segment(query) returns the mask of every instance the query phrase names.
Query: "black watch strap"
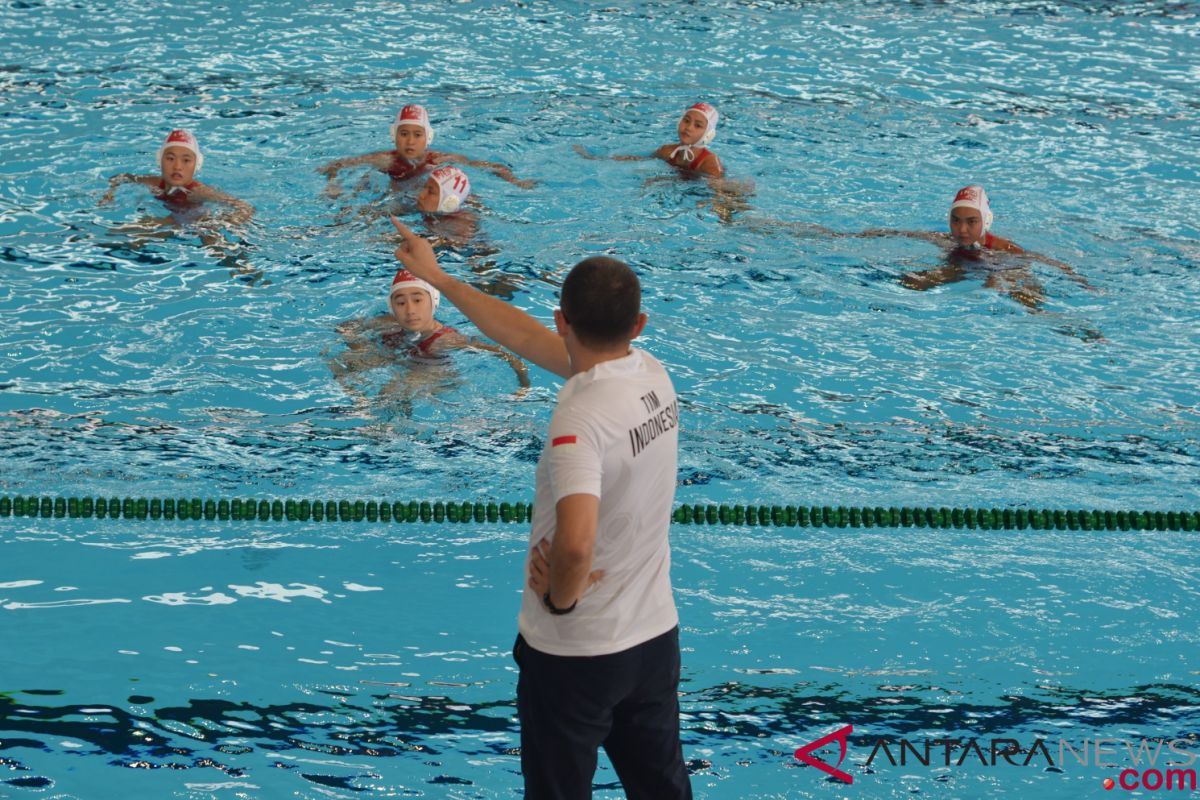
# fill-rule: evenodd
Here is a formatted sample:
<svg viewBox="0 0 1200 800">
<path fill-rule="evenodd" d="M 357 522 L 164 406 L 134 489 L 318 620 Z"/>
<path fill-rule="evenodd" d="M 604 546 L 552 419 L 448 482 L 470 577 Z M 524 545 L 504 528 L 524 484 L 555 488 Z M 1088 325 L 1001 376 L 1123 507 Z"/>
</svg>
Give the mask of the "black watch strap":
<svg viewBox="0 0 1200 800">
<path fill-rule="evenodd" d="M 570 613 L 576 608 L 578 602 L 577 598 L 569 607 L 563 608 L 559 608 L 554 605 L 551 599 L 549 591 L 543 593 L 542 601 L 547 610 L 553 615 L 564 615 Z"/>
</svg>

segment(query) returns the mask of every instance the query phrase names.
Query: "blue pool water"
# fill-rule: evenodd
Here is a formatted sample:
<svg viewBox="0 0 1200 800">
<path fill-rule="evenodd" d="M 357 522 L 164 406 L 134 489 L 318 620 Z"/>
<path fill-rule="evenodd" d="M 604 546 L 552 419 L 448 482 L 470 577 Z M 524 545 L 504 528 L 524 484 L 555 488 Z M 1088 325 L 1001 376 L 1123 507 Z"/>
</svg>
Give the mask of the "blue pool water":
<svg viewBox="0 0 1200 800">
<path fill-rule="evenodd" d="M 652 322 L 642 344 L 670 367 L 684 406 L 678 500 L 692 502 L 1190 509 L 1200 506 L 1198 412 L 1200 9 L 1189 3 L 772 4 L 283 3 L 224 6 L 11 0 L 0 7 L 0 270 L 0 421 L 2 494 L 526 499 L 558 381 L 535 368 L 531 391 L 519 394 L 509 367 L 485 354 L 462 354 L 397 397 L 380 398 L 389 369 L 367 375 L 361 399 L 339 387 L 325 362 L 341 351 L 338 322 L 379 311 L 394 264 L 384 225 L 359 211 L 407 210 L 375 175 L 347 175 L 343 196 L 327 198 L 317 165 L 384 146 L 395 108 L 411 99 L 429 106 L 441 149 L 502 162 L 540 185 L 525 191 L 474 169 L 481 234 L 443 263 L 547 320 L 564 270 L 587 253 L 614 253 L 639 269 Z M 7 520 L 0 531 L 0 797 L 509 797 L 519 795 L 512 645 L 524 527 Z M 872 531 L 674 527 L 675 579 L 683 623 L 685 747 L 698 797 L 1079 797 L 1102 793 L 1108 766 L 866 764 L 878 737 L 1095 741 L 1193 737 L 1198 726 L 1196 547 L 1189 534 Z M 953 191 L 976 180 L 989 188 L 1000 234 L 1071 265 L 1099 291 L 1089 292 L 1045 264 L 1032 267 L 1046 302 L 1033 314 L 976 276 L 923 293 L 904 288 L 901 275 L 939 266 L 940 251 L 922 241 L 827 236 L 873 228 L 940 230 Z M 202 179 L 255 205 L 256 219 L 214 254 L 191 228 L 159 239 L 116 229 L 162 210 L 137 187 L 124 186 L 111 206 L 95 207 L 112 173 L 149 171 L 160 139 L 174 125 L 194 129 L 207 155 Z M 716 148 L 749 205 L 726 222 L 711 210 L 712 190 L 652 162 L 587 161 L 573 152 L 643 153 L 668 140 L 680 110 L 701 98 L 722 109 Z M 792 758 L 795 748 L 852 723 L 849 787 Z M 597 796 L 619 796 L 607 769 L 597 775 Z"/>
</svg>

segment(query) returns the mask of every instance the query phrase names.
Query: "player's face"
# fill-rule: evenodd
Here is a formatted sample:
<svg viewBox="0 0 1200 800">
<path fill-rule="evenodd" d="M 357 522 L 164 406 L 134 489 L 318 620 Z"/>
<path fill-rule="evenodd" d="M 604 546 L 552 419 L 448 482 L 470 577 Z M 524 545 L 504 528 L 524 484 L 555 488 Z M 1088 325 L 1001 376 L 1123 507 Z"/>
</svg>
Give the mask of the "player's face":
<svg viewBox="0 0 1200 800">
<path fill-rule="evenodd" d="M 707 120 L 703 114 L 696 110 L 688 110 L 678 123 L 678 132 L 680 144 L 691 145 L 697 143 L 703 136 L 707 130 Z"/>
<path fill-rule="evenodd" d="M 426 181 L 417 197 L 416 202 L 418 209 L 424 213 L 435 213 L 439 206 L 441 195 L 441 189 L 438 183 L 432 177 Z"/>
<path fill-rule="evenodd" d="M 411 161 L 424 157 L 427 147 L 427 135 L 423 126 L 413 125 L 402 125 L 397 128 L 395 136 L 395 146 L 401 156 Z"/>
<path fill-rule="evenodd" d="M 431 297 L 426 290 L 416 287 L 411 287 L 398 290 L 391 295 L 390 304 L 392 314 L 405 329 L 411 331 L 419 331 L 427 329 L 432 323 L 432 308 Z"/>
<path fill-rule="evenodd" d="M 194 153 L 188 148 L 177 146 L 172 146 L 165 149 L 162 157 L 161 166 L 163 180 L 170 186 L 185 186 L 192 182 L 196 167 L 196 161 Z"/>
<path fill-rule="evenodd" d="M 958 207 L 951 210 L 949 220 L 950 235 L 958 246 L 968 247 L 977 243 L 983 238 L 983 222 L 981 213 L 976 209 L 965 207 Z"/>
</svg>

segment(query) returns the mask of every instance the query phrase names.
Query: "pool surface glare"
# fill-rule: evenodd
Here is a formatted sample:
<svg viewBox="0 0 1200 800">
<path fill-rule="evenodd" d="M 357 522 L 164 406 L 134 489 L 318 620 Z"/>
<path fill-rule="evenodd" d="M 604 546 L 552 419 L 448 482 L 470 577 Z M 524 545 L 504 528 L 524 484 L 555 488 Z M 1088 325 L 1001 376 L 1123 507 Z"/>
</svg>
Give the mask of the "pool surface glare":
<svg viewBox="0 0 1200 800">
<path fill-rule="evenodd" d="M 228 6 L 12 0 L 1 7 L 0 315 L 0 496 L 525 501 L 560 380 L 535 368 L 523 393 L 508 366 L 486 353 L 456 353 L 451 368 L 373 370 L 349 393 L 328 365 L 345 348 L 337 324 L 382 311 L 395 262 L 383 210 L 421 221 L 380 175 L 348 171 L 333 198 L 316 168 L 332 159 L 383 148 L 398 106 L 418 101 L 430 109 L 439 149 L 504 163 L 539 185 L 526 190 L 470 169 L 481 233 L 462 249 L 440 251 L 446 268 L 548 321 L 566 268 L 587 254 L 613 254 L 639 271 L 651 324 L 640 343 L 670 369 L 681 397 L 680 505 L 1198 511 L 1200 326 L 1199 7 L 1170 2 L 786 3 L 253 3 Z M 519 797 L 513 645 L 527 528 L 518 523 L 113 520 L 0 517 L 0 798 Z M 682 621 L 684 749 L 698 798 L 1078 798 L 1104 793 L 1104 781 L 1199 754 L 1195 532 L 681 525 L 672 526 L 673 574 Z M 914 239 L 835 236 L 876 228 L 941 231 L 953 192 L 973 181 L 988 187 L 999 235 L 1071 265 L 1096 292 L 1041 263 L 1027 268 L 1045 300 L 1036 314 L 989 286 L 985 270 L 925 292 L 904 287 L 902 276 L 942 265 L 939 248 Z M 159 237 L 126 227 L 163 209 L 139 187 L 123 186 L 110 206 L 96 207 L 113 173 L 150 171 L 164 133 L 179 126 L 194 130 L 207 157 L 200 179 L 253 204 L 257 215 L 217 253 L 193 226 Z M 658 161 L 584 160 L 574 145 L 598 155 L 646 153 L 672 138 L 678 114 L 699 99 L 722 112 L 714 149 L 746 193 L 744 208 L 723 219 L 708 183 L 679 177 Z M 850 785 L 793 757 L 798 748 L 847 726 Z M 623 796 L 603 759 L 594 796 Z M 438 319 L 471 332 L 459 313 L 444 306 Z M 999 740 L 1015 740 L 1019 754 L 992 759 Z M 814 755 L 836 766 L 836 741 Z"/>
</svg>

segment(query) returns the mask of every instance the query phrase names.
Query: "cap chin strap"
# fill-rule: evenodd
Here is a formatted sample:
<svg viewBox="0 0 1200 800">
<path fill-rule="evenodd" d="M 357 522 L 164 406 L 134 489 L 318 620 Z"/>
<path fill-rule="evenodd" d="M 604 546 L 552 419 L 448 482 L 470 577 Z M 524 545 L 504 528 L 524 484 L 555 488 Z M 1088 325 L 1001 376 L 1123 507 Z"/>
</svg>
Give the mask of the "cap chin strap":
<svg viewBox="0 0 1200 800">
<path fill-rule="evenodd" d="M 670 160 L 675 160 L 677 155 L 682 153 L 683 158 L 689 162 L 694 159 L 695 155 L 691 145 L 680 143 L 671 151 Z M 694 146 L 702 148 L 707 146 L 713 139 L 716 133 L 715 129 L 709 128 Z"/>
<path fill-rule="evenodd" d="M 673 149 L 670 156 L 670 160 L 674 161 L 677 155 L 681 154 L 685 160 L 690 161 L 694 159 L 694 152 L 691 146 L 681 143 Z"/>
</svg>

